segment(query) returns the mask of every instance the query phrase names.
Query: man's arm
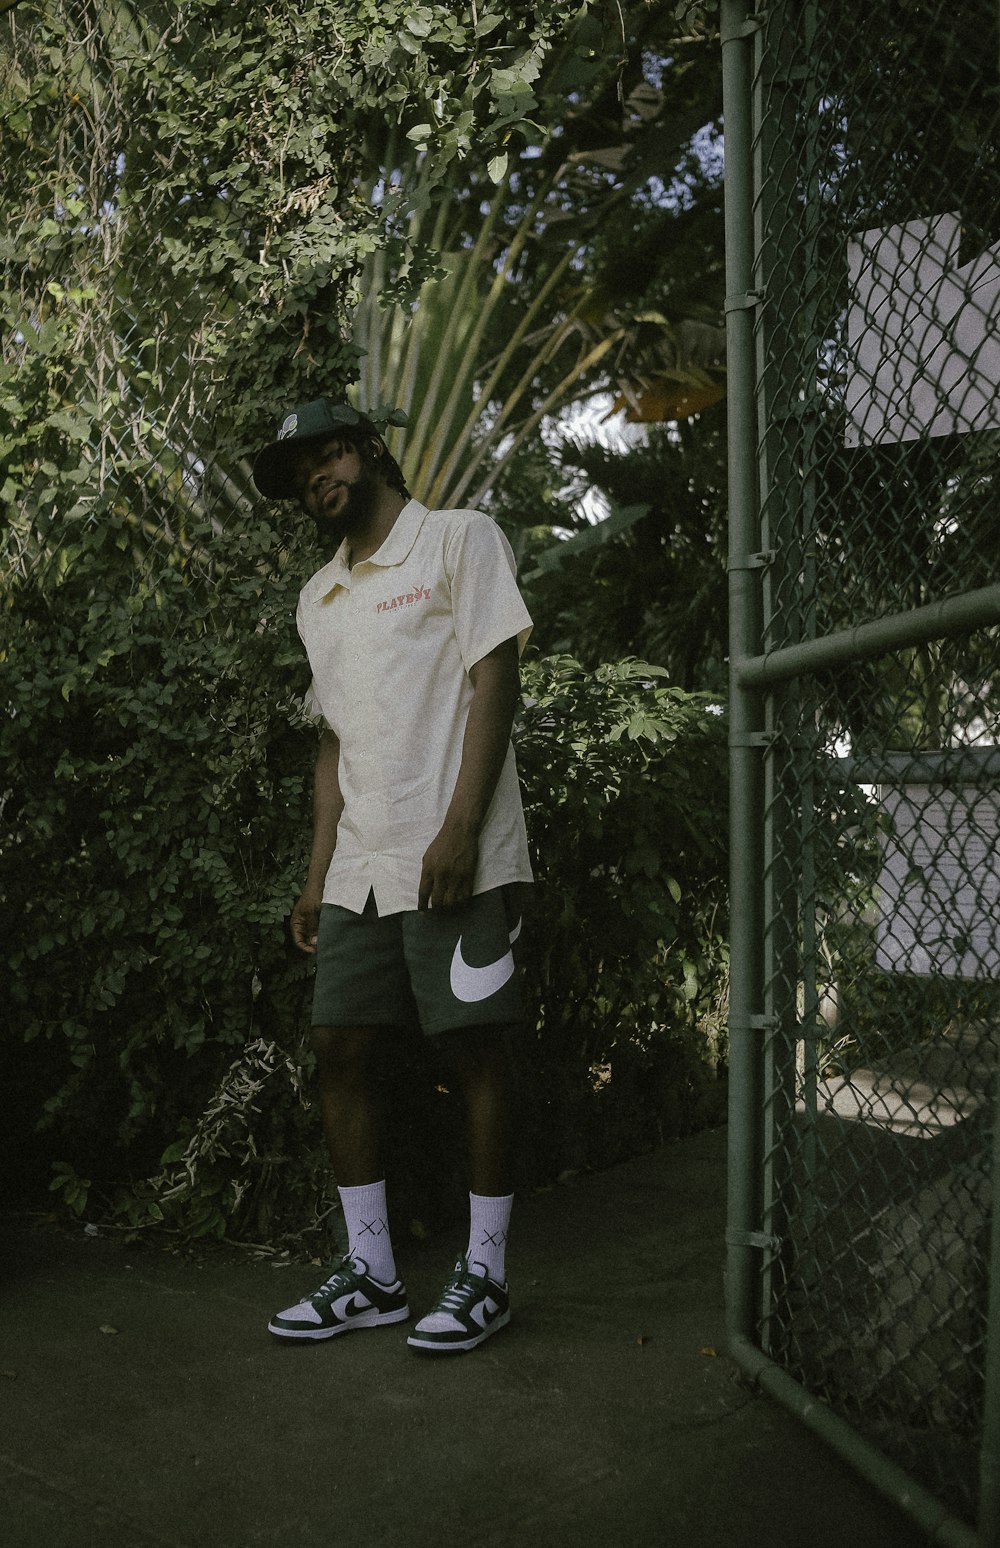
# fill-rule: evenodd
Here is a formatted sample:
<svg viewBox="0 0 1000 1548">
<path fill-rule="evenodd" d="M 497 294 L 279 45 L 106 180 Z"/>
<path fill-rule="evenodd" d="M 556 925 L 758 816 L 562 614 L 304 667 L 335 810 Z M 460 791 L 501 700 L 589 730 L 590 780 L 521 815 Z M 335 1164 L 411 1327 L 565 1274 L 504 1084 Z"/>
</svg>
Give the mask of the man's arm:
<svg viewBox="0 0 1000 1548">
<path fill-rule="evenodd" d="M 475 664 L 468 674 L 474 691 L 464 735 L 461 765 L 450 805 L 440 832 L 424 854 L 417 907 L 445 907 L 462 902 L 472 895 L 481 830 L 503 768 L 520 690 L 517 641 L 511 637 Z"/>
<path fill-rule="evenodd" d="M 323 732 L 315 766 L 313 806 L 313 832 L 311 856 L 306 885 L 292 912 L 291 929 L 294 942 L 303 952 L 314 954 L 325 879 L 336 845 L 337 828 L 344 806 L 339 780 L 340 743 L 335 733 L 328 729 Z"/>
</svg>

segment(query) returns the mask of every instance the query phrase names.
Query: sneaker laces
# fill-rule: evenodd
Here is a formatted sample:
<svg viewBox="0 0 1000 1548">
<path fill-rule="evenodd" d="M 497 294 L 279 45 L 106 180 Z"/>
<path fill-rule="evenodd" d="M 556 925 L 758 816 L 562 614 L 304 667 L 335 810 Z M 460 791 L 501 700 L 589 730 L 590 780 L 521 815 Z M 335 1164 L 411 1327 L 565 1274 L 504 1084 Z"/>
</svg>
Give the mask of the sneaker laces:
<svg viewBox="0 0 1000 1548">
<path fill-rule="evenodd" d="M 327 1280 L 312 1295 L 305 1298 L 303 1304 L 314 1304 L 319 1301 L 327 1301 L 350 1287 L 353 1281 L 357 1279 L 361 1271 L 348 1254 L 337 1262 Z"/>
<path fill-rule="evenodd" d="M 485 1293 L 486 1279 L 478 1274 L 468 1265 L 459 1264 L 453 1277 L 446 1285 L 436 1309 L 443 1312 L 452 1312 L 463 1310 L 469 1301 L 479 1293 Z"/>
</svg>

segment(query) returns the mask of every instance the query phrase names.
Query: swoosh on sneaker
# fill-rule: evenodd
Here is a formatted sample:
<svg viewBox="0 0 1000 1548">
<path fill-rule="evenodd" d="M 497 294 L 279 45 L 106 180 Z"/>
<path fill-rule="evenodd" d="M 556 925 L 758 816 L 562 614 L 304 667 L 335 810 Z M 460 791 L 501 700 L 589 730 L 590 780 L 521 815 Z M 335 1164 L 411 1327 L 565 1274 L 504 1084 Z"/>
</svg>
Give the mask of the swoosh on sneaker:
<svg viewBox="0 0 1000 1548">
<path fill-rule="evenodd" d="M 371 1309 L 372 1303 L 361 1293 L 357 1291 L 352 1291 L 339 1297 L 331 1303 L 331 1310 L 339 1320 L 348 1321 L 353 1316 Z"/>
<path fill-rule="evenodd" d="M 502 1308 L 488 1295 L 483 1301 L 479 1302 L 471 1309 L 470 1316 L 484 1330 L 489 1326 L 499 1313 Z"/>
<path fill-rule="evenodd" d="M 466 962 L 462 953 L 462 937 L 460 936 L 453 955 L 450 972 L 450 983 L 453 994 L 461 1003 L 473 1003 L 482 1001 L 498 991 L 513 975 L 515 968 L 513 950 L 508 951 L 503 957 L 483 967 L 473 967 Z M 523 921 L 519 920 L 517 925 L 509 937 L 511 945 L 518 939 Z"/>
</svg>

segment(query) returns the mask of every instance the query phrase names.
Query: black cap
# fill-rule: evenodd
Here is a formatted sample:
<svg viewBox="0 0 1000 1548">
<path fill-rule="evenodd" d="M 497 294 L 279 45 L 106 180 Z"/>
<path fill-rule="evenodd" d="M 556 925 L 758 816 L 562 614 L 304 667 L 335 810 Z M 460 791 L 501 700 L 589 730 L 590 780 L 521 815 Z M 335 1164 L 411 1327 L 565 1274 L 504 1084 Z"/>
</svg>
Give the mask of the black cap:
<svg viewBox="0 0 1000 1548">
<path fill-rule="evenodd" d="M 284 419 L 274 442 L 265 447 L 257 456 L 253 464 L 252 477 L 257 489 L 268 498 L 294 498 L 292 475 L 296 454 L 305 445 L 341 433 L 349 432 L 352 439 L 370 434 L 381 440 L 382 432 L 372 420 L 349 405 L 335 403 L 326 397 L 296 407 Z"/>
</svg>

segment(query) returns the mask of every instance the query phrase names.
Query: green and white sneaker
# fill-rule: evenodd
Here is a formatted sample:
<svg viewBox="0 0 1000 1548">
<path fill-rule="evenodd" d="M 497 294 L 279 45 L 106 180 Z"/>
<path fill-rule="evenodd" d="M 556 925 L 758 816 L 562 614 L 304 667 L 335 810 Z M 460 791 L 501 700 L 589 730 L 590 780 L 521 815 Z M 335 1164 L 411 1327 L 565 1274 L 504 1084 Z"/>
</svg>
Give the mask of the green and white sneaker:
<svg viewBox="0 0 1000 1548">
<path fill-rule="evenodd" d="M 295 1305 L 275 1315 L 268 1325 L 268 1330 L 280 1339 L 323 1340 L 351 1330 L 397 1323 L 408 1319 L 409 1313 L 405 1288 L 400 1280 L 387 1286 L 372 1278 L 364 1261 L 348 1254 L 338 1261 L 329 1277 L 318 1290 Z"/>
<path fill-rule="evenodd" d="M 406 1342 L 415 1349 L 432 1352 L 459 1352 L 471 1350 L 510 1321 L 510 1304 L 508 1287 L 488 1278 L 483 1264 L 470 1265 L 464 1254 L 457 1262 L 455 1269 L 433 1311 L 419 1321 Z"/>
</svg>

